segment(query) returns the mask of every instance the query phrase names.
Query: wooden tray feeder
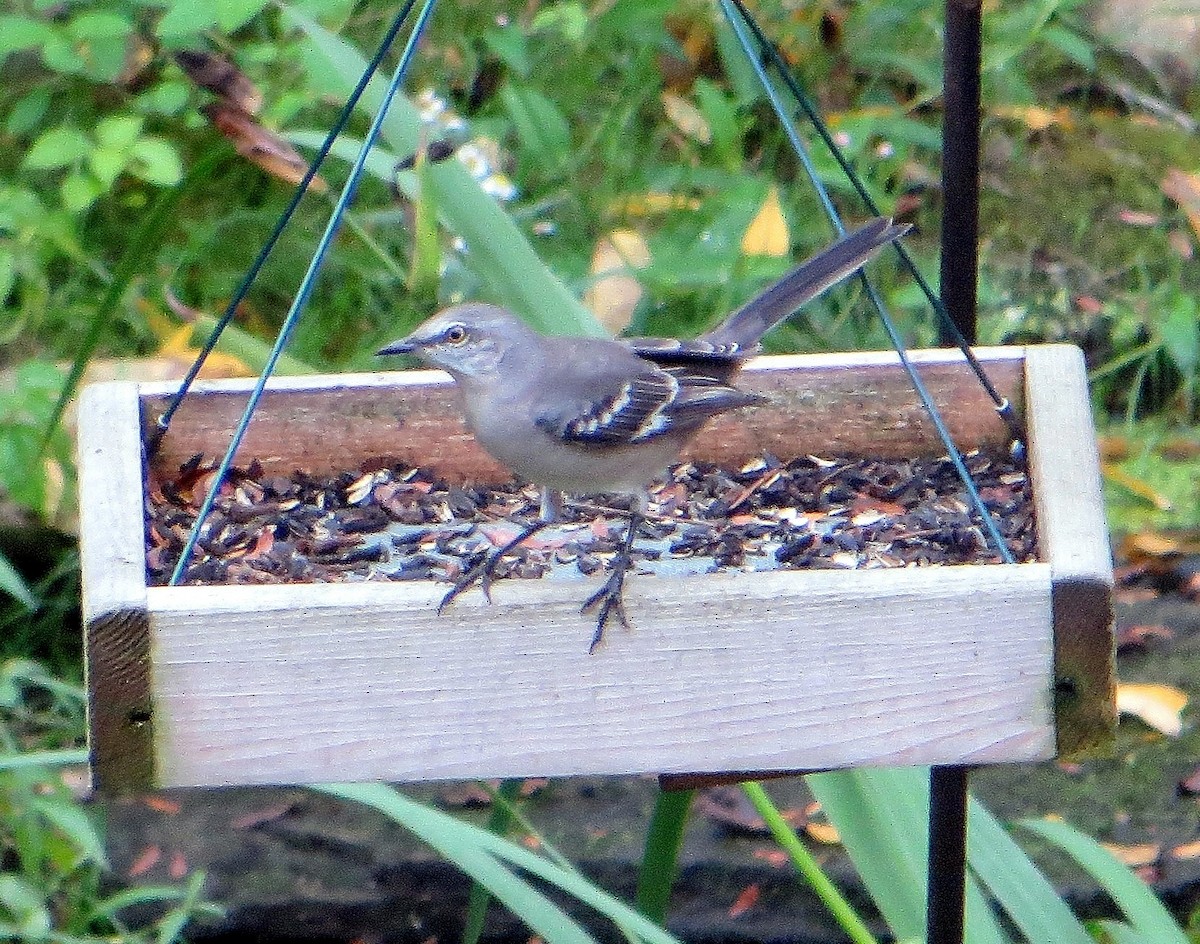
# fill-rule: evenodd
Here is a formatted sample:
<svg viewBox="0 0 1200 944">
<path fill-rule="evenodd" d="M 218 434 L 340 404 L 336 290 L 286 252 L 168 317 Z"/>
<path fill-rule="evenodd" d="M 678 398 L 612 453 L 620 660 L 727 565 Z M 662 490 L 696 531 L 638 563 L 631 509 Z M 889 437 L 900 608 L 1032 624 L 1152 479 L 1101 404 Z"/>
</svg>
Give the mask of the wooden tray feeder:
<svg viewBox="0 0 1200 944">
<path fill-rule="evenodd" d="M 108 383 L 84 391 L 79 420 L 81 531 L 91 746 L 96 785 L 107 790 L 206 785 L 730 771 L 765 772 L 869 765 L 962 764 L 1032 761 L 1105 749 L 1115 726 L 1110 558 L 1082 356 L 1073 346 L 980 349 L 988 375 L 1024 418 L 1040 551 L 1037 563 L 838 571 L 732 572 L 690 577 L 631 576 L 625 594 L 633 631 L 610 628 L 606 644 L 592 656 L 586 650 L 594 623 L 578 610 L 594 581 L 502 580 L 493 587 L 494 606 L 474 590 L 437 615 L 446 584 L 429 581 L 243 586 L 146 586 L 144 437 L 174 388 L 168 384 Z M 257 411 L 236 461 L 259 460 L 267 474 L 330 473 L 385 454 L 435 471 L 452 481 L 497 482 L 508 478 L 462 428 L 450 379 L 436 371 L 275 379 Z M 736 465 L 766 451 L 784 460 L 809 454 L 915 458 L 945 453 L 894 353 L 760 358 L 747 367 L 739 383 L 770 396 L 771 404 L 719 418 L 693 442 L 688 457 Z M 1005 448 L 1008 432 L 957 352 L 929 351 L 911 355 L 961 450 Z M 194 454 L 221 455 L 246 401 L 250 380 L 197 384 L 151 462 L 169 473 Z"/>
</svg>

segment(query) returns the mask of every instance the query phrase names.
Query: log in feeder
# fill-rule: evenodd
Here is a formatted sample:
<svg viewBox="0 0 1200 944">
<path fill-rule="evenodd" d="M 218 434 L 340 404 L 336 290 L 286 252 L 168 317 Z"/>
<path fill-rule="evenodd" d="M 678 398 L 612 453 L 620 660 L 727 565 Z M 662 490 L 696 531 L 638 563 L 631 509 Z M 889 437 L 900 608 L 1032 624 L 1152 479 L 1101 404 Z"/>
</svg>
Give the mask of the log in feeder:
<svg viewBox="0 0 1200 944">
<path fill-rule="evenodd" d="M 92 748 L 97 786 L 114 790 L 175 786 L 597 774 L 782 771 L 867 765 L 972 764 L 1036 760 L 1102 748 L 1114 728 L 1110 573 L 1083 359 L 1072 346 L 981 349 L 989 375 L 1025 416 L 1040 551 L 1038 563 L 836 571 L 785 571 L 676 577 L 634 575 L 627 588 L 633 631 L 611 631 L 606 646 L 588 656 L 589 621 L 578 613 L 583 581 L 506 579 L 495 584 L 493 606 L 472 591 L 439 616 L 435 607 L 446 585 L 431 582 L 147 587 L 144 438 L 171 390 L 168 385 L 119 382 L 88 388 L 80 412 L 81 527 Z M 462 428 L 448 377 L 422 372 L 273 380 L 241 449 L 269 474 L 347 470 L 382 454 L 430 467 L 451 480 L 489 482 L 507 477 Z M 742 375 L 742 385 L 770 396 L 770 404 L 718 419 L 693 443 L 689 457 L 735 464 L 767 451 L 784 460 L 805 455 L 934 456 L 942 448 L 893 353 L 759 358 Z M 914 353 L 918 368 L 961 448 L 1004 449 L 1008 432 L 956 353 Z M 249 381 L 203 383 L 188 397 L 152 462 L 167 474 L 196 452 L 221 451 L 245 403 Z"/>
</svg>

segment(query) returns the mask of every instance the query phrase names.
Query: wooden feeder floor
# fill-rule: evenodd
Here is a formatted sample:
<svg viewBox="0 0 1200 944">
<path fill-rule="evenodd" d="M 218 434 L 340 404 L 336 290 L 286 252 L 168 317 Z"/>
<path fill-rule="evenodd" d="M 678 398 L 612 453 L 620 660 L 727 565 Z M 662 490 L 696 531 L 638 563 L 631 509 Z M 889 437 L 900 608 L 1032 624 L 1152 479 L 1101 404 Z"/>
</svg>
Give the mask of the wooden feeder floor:
<svg viewBox="0 0 1200 944">
<path fill-rule="evenodd" d="M 971 507 L 961 480 L 949 459 L 803 458 L 784 464 L 767 455 L 731 471 L 706 463 L 681 462 L 651 494 L 651 516 L 639 531 L 634 554 L 638 572 L 674 576 L 734 569 L 749 571 L 808 568 L 852 569 L 1001 563 Z M 183 582 L 190 585 L 343 582 L 370 580 L 453 580 L 483 556 L 518 535 L 538 514 L 538 490 L 521 484 L 486 488 L 450 486 L 431 473 L 382 456 L 334 476 L 266 475 L 257 461 L 230 471 Z M 497 577 L 578 578 L 598 572 L 612 559 L 625 532 L 626 498 L 601 496 L 567 503 L 561 523 L 544 529 L 508 555 L 495 572 Z M 168 479 L 152 471 L 148 481 L 146 542 L 149 585 L 166 585 L 214 475 L 214 463 L 197 454 Z M 1037 560 L 1032 490 L 1023 464 L 1003 452 L 974 452 L 964 457 L 974 483 L 1017 562 Z"/>
</svg>

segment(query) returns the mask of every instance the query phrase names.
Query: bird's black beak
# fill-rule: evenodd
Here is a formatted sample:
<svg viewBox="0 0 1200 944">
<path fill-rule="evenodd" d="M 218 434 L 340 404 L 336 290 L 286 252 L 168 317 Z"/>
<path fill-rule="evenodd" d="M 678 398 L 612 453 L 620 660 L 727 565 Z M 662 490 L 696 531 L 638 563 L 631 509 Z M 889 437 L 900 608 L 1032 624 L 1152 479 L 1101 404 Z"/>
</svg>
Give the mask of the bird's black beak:
<svg viewBox="0 0 1200 944">
<path fill-rule="evenodd" d="M 412 353 L 416 349 L 417 345 L 408 339 L 404 338 L 394 342 L 380 349 L 376 352 L 376 356 L 386 356 Z"/>
</svg>

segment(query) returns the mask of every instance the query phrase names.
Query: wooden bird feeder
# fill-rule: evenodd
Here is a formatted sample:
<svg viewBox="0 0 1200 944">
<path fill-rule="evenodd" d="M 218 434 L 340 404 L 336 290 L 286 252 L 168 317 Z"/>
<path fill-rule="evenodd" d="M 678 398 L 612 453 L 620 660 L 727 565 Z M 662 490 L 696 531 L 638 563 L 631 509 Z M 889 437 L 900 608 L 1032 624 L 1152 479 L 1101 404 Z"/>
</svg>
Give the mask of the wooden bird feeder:
<svg viewBox="0 0 1200 944">
<path fill-rule="evenodd" d="M 764 772 L 874 765 L 998 763 L 1104 750 L 1115 726 L 1110 558 L 1082 356 L 1073 346 L 980 349 L 988 375 L 1024 416 L 1040 551 L 1037 563 L 839 571 L 734 572 L 692 577 L 632 576 L 625 592 L 633 630 L 610 629 L 605 647 L 588 655 L 592 621 L 578 612 L 590 582 L 510 579 L 496 583 L 491 606 L 474 590 L 438 616 L 445 583 L 424 582 L 148 587 L 146 577 L 144 438 L 174 388 L 167 384 L 109 383 L 86 389 L 79 417 L 81 532 L 92 760 L 97 786 L 110 790 L 178 786 L 722 771 Z M 449 479 L 494 482 L 508 477 L 463 430 L 448 377 L 424 371 L 274 380 L 255 415 L 237 461 L 259 460 L 267 474 L 343 471 L 382 454 L 434 469 Z M 919 457 L 944 452 L 894 353 L 758 358 L 739 382 L 770 397 L 771 404 L 719 418 L 694 441 L 689 456 L 734 465 L 767 451 L 784 460 L 809 454 Z M 911 355 L 961 450 L 1006 447 L 1007 430 L 957 353 L 928 351 Z M 244 406 L 251 381 L 198 383 L 178 413 L 152 463 L 173 472 L 192 454 L 220 455 Z"/>
</svg>

